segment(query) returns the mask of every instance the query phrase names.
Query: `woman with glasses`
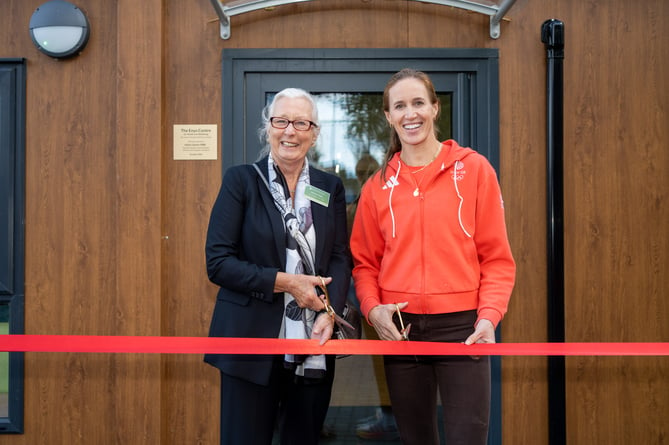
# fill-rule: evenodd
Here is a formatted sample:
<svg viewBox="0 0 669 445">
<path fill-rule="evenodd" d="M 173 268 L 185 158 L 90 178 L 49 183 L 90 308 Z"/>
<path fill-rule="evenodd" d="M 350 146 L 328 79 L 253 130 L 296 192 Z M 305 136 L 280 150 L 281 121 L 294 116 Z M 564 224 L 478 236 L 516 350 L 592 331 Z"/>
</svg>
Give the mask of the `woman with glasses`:
<svg viewBox="0 0 669 445">
<path fill-rule="evenodd" d="M 211 337 L 316 339 L 323 345 L 333 335 L 335 312 L 342 312 L 349 285 L 351 264 L 348 242 L 344 186 L 339 178 L 310 166 L 307 156 L 319 135 L 318 114 L 314 98 L 304 90 L 291 88 L 280 91 L 263 111 L 263 125 L 259 133 L 267 146 L 256 163 L 231 167 L 227 170 L 211 213 L 206 242 L 207 275 L 219 288 L 209 333 Z M 317 444 L 329 404 L 334 374 L 334 356 L 266 355 L 225 355 L 207 354 L 204 361 L 220 369 L 221 379 L 220 444 L 271 444 L 276 425 L 281 444 Z M 327 292 L 316 292 L 322 286 Z"/>
<path fill-rule="evenodd" d="M 453 342 L 469 344 L 495 341 L 495 328 L 505 314 L 515 278 L 515 265 L 507 238 L 502 198 L 495 171 L 483 156 L 450 140 L 439 142 L 435 126 L 441 108 L 433 84 L 425 73 L 405 68 L 392 76 L 385 88 L 383 99 L 384 112 L 391 129 L 391 142 L 380 170 L 363 187 L 350 239 L 354 262 L 353 277 L 362 312 L 383 340 Z M 483 445 L 487 440 L 490 399 L 490 365 L 488 357 L 450 356 L 384 356 L 384 362 L 391 403 L 402 442 L 406 445 L 438 445 L 437 402 L 441 397 L 446 444 Z"/>
</svg>

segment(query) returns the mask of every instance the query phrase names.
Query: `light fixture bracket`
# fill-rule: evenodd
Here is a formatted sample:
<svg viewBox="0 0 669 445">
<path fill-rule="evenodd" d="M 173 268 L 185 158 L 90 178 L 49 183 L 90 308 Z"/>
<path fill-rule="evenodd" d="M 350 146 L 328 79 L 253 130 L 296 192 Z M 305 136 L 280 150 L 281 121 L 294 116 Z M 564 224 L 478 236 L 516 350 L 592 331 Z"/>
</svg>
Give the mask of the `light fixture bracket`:
<svg viewBox="0 0 669 445">
<path fill-rule="evenodd" d="M 220 35 L 222 39 L 226 40 L 230 38 L 231 32 L 231 17 L 235 15 L 246 13 L 261 9 L 267 9 L 287 4 L 314 1 L 312 0 L 240 0 L 227 2 L 224 4 L 219 0 L 210 0 L 219 18 L 220 26 Z M 499 5 L 489 1 L 483 2 L 479 2 L 472 0 L 413 0 L 422 3 L 428 3 L 459 8 L 478 13 L 489 15 L 490 21 L 489 34 L 492 39 L 496 39 L 500 37 L 501 31 L 500 23 L 505 15 L 517 0 L 503 0 L 499 1 Z"/>
</svg>

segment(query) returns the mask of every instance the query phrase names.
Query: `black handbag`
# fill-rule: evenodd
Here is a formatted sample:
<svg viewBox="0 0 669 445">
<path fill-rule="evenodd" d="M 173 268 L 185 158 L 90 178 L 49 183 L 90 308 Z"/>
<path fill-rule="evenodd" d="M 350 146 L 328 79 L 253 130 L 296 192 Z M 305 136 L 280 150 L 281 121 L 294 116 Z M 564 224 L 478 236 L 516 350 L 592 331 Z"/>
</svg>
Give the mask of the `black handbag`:
<svg viewBox="0 0 669 445">
<path fill-rule="evenodd" d="M 341 318 L 348 324 L 341 323 L 335 318 L 336 326 L 335 333 L 338 339 L 361 339 L 362 334 L 361 315 L 358 309 L 353 305 L 349 303 L 345 304 Z"/>
<path fill-rule="evenodd" d="M 334 308 L 331 305 L 327 288 L 322 277 L 321 280 L 322 284 L 318 286 L 325 299 L 325 310 L 335 320 L 335 334 L 338 339 L 361 339 L 361 315 L 357 308 L 348 302 L 345 305 L 341 316 L 335 312 Z"/>
</svg>

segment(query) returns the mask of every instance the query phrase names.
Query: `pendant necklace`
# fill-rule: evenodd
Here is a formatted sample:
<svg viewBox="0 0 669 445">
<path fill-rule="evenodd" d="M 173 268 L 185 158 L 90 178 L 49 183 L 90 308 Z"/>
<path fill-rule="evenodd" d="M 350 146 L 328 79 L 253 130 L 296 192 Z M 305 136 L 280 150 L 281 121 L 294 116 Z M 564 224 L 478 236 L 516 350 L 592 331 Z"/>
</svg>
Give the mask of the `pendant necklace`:
<svg viewBox="0 0 669 445">
<path fill-rule="evenodd" d="M 415 190 L 413 192 L 413 197 L 418 197 L 420 194 L 420 186 L 422 182 L 426 175 L 425 172 L 421 177 L 419 181 L 417 182 L 414 175 L 421 172 L 425 169 L 432 164 L 439 154 L 441 150 L 441 144 L 440 144 L 433 157 L 428 163 L 419 168 L 415 170 L 410 170 L 411 176 L 415 186 Z"/>
<path fill-rule="evenodd" d="M 415 188 L 413 192 L 413 197 L 418 197 L 420 193 L 420 186 L 422 182 L 426 175 L 424 172 L 421 176 L 420 174 L 420 179 L 417 181 L 415 176 L 414 175 L 423 171 L 427 165 L 426 165 L 417 170 L 413 171 L 410 170 L 412 180 L 415 186 Z"/>
</svg>

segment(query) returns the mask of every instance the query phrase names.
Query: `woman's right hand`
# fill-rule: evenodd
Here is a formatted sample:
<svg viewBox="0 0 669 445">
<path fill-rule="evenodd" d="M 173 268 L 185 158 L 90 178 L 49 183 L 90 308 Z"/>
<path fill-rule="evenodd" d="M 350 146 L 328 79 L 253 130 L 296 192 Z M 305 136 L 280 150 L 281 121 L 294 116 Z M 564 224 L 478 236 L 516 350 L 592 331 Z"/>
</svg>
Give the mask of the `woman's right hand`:
<svg viewBox="0 0 669 445">
<path fill-rule="evenodd" d="M 275 283 L 275 292 L 289 292 L 293 297 L 300 308 L 308 308 L 318 312 L 325 308 L 324 298 L 317 295 L 316 288 L 323 283 L 326 285 L 332 281 L 332 277 L 323 277 L 300 274 L 290 274 L 283 272 L 278 272 Z"/>
<path fill-rule="evenodd" d="M 393 304 L 383 304 L 373 307 L 369 312 L 367 317 L 369 321 L 375 329 L 381 340 L 395 340 L 393 341 L 403 340 L 403 338 L 393 321 L 393 316 L 399 307 L 400 311 L 408 305 L 408 301 L 403 303 Z"/>
</svg>

